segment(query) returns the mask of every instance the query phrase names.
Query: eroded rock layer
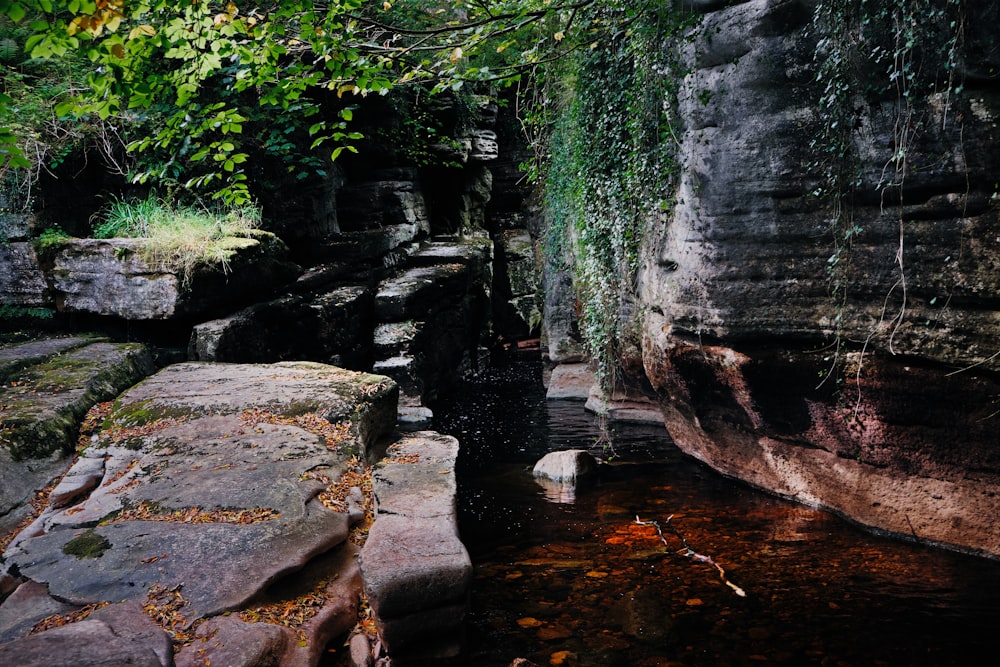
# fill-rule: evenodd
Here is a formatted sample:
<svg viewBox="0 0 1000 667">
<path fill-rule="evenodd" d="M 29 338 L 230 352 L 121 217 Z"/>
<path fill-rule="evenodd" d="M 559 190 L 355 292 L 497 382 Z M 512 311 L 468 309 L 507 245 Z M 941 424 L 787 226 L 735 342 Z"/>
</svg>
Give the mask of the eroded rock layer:
<svg viewBox="0 0 1000 667">
<path fill-rule="evenodd" d="M 682 58 L 688 68 L 678 109 L 684 127 L 677 134 L 681 170 L 675 208 L 666 220 L 648 225 L 640 281 L 645 372 L 661 399 L 668 429 L 679 446 L 723 472 L 786 496 L 829 507 L 867 525 L 971 551 L 1000 556 L 994 520 L 1000 510 L 1000 440 L 997 436 L 1000 356 L 998 293 L 1000 238 L 995 196 L 1000 88 L 989 74 L 997 53 L 981 48 L 997 18 L 996 6 L 963 9 L 964 38 L 950 49 L 952 79 L 911 80 L 924 94 L 908 97 L 886 83 L 850 92 L 851 127 L 842 135 L 850 183 L 832 197 L 815 196 L 831 179 L 817 153 L 837 120 L 819 102 L 830 90 L 822 66 L 839 46 L 826 40 L 814 19 L 815 1 L 755 1 L 709 5 Z M 926 51 L 923 73 L 950 71 Z M 865 53 L 899 46 L 868 41 Z"/>
</svg>

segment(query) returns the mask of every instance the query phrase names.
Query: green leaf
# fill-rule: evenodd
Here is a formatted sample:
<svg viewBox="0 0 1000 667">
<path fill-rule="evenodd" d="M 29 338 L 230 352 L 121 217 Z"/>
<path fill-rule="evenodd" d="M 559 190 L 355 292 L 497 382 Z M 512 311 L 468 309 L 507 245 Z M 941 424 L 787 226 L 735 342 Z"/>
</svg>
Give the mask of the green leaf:
<svg viewBox="0 0 1000 667">
<path fill-rule="evenodd" d="M 20 22 L 26 15 L 25 9 L 19 4 L 14 3 L 8 7 L 7 12 L 8 17 L 15 23 Z"/>
</svg>

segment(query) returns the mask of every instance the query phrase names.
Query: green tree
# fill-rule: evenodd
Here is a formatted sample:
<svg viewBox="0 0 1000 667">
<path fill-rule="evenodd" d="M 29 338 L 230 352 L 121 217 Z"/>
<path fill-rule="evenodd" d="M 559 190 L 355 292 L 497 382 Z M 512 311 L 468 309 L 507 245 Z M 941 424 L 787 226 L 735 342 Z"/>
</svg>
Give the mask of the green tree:
<svg viewBox="0 0 1000 667">
<path fill-rule="evenodd" d="M 283 157 L 291 169 L 322 167 L 308 152 L 326 144 L 333 158 L 354 148 L 360 136 L 352 127 L 357 98 L 385 94 L 394 87 L 420 85 L 433 93 L 460 88 L 467 83 L 506 84 L 597 37 L 589 11 L 603 3 L 599 0 L 556 1 L 548 0 L 454 1 L 275 0 L 222 2 L 205 0 L 0 0 L 0 14 L 30 29 L 24 46 L 31 58 L 61 58 L 80 53 L 91 63 L 84 87 L 55 107 L 60 116 L 95 119 L 128 129 L 128 151 L 143 158 L 131 176 L 137 182 L 173 182 L 237 204 L 250 199 L 246 169 L 250 158 L 263 152 Z M 29 163 L 9 122 L 0 128 L 0 159 L 5 167 L 22 167 Z M 259 131 L 243 131 L 252 123 Z"/>
</svg>

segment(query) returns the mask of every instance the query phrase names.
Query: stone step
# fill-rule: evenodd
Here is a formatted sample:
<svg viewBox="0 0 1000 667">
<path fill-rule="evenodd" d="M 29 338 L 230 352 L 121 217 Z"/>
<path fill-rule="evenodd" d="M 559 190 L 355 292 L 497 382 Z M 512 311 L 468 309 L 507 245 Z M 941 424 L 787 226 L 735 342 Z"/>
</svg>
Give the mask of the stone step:
<svg viewBox="0 0 1000 667">
<path fill-rule="evenodd" d="M 371 357 L 371 333 L 373 322 L 373 294 L 368 288 L 360 286 L 338 288 L 318 295 L 294 295 L 251 306 L 227 317 L 202 323 L 193 328 L 187 355 L 191 360 L 247 363 L 268 363 L 284 360 L 320 360 L 351 368 L 367 367 Z"/>
</svg>

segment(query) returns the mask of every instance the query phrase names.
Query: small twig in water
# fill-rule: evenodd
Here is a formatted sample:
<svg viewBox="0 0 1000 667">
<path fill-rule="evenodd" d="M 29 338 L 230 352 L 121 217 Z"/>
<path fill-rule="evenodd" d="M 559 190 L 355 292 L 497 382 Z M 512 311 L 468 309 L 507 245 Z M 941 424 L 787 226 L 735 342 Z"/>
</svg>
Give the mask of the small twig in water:
<svg viewBox="0 0 1000 667">
<path fill-rule="evenodd" d="M 701 554 L 691 548 L 684 536 L 670 523 L 674 515 L 667 516 L 666 523 L 670 530 L 680 541 L 683 547 L 678 553 L 685 557 L 714 566 L 718 571 L 723 582 L 735 592 L 735 594 L 741 597 L 746 597 L 745 591 L 740 587 L 730 581 L 726 576 L 725 570 L 710 556 Z M 641 521 L 637 514 L 635 522 L 639 525 L 651 525 L 655 527 L 661 541 L 666 546 L 670 546 L 658 521 Z"/>
</svg>

